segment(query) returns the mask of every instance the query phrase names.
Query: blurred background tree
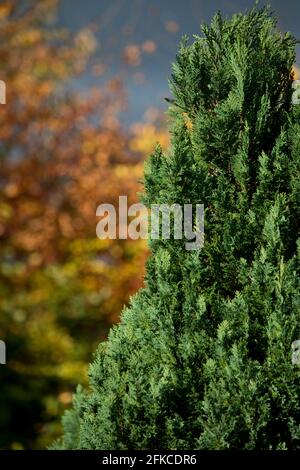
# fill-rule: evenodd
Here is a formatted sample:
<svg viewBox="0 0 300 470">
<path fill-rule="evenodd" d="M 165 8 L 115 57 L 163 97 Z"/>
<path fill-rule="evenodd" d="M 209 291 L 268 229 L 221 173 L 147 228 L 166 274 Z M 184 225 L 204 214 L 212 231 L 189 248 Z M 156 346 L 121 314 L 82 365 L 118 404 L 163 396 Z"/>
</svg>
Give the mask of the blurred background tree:
<svg viewBox="0 0 300 470">
<path fill-rule="evenodd" d="M 98 240 L 95 235 L 97 206 L 104 202 L 118 205 L 118 195 L 127 195 L 129 204 L 136 201 L 142 169 L 142 158 L 158 138 L 166 143 L 166 136 L 151 123 L 136 125 L 130 135 L 119 123 L 118 116 L 126 103 L 126 93 L 117 77 L 87 92 L 70 92 L 66 84 L 84 72 L 97 45 L 93 31 L 87 28 L 72 36 L 65 30 L 57 29 L 54 21 L 57 4 L 55 0 L 2 2 L 0 6 L 0 61 L 1 79 L 7 83 L 7 105 L 0 108 L 0 337 L 7 344 L 7 365 L 0 368 L 0 449 L 44 448 L 59 434 L 61 413 L 70 402 L 75 384 L 86 382 L 86 365 L 97 345 L 106 335 L 110 324 L 117 321 L 121 309 L 142 282 L 146 251 L 144 242 L 125 240 Z"/>
</svg>

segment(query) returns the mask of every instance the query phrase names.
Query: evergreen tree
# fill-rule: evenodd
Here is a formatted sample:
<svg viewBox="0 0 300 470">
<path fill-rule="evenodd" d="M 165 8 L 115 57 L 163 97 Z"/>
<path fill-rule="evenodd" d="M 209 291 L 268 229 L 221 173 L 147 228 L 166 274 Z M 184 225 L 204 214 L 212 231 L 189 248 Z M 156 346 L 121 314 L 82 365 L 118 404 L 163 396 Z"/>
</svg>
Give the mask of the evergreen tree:
<svg viewBox="0 0 300 470">
<path fill-rule="evenodd" d="M 299 269 L 300 173 L 300 114 L 298 106 L 292 104 L 293 67 L 296 41 L 289 33 L 282 35 L 277 29 L 275 20 L 268 9 L 254 9 L 245 15 L 239 14 L 225 21 L 219 13 L 190 46 L 184 38 L 173 68 L 171 87 L 174 97 L 170 105 L 172 143 L 169 155 L 163 155 L 159 146 L 146 165 L 144 202 L 149 206 L 153 204 L 205 204 L 205 238 L 203 250 L 186 251 L 184 240 L 150 240 L 151 255 L 147 266 L 146 285 L 132 300 L 131 306 L 123 312 L 121 323 L 112 329 L 107 342 L 101 344 L 90 368 L 91 392 L 86 392 L 79 388 L 75 397 L 73 409 L 64 416 L 64 438 L 55 447 L 76 449 L 300 449 L 300 368 L 292 360 L 292 343 L 300 337 Z"/>
</svg>

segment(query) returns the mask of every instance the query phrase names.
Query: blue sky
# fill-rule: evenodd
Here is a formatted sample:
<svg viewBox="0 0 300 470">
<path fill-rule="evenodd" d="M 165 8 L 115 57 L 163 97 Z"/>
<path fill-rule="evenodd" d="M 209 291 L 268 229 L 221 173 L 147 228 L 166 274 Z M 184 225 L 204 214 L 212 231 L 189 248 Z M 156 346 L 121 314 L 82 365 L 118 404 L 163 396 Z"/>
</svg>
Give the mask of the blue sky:
<svg viewBox="0 0 300 470">
<path fill-rule="evenodd" d="M 168 88 L 168 79 L 171 69 L 171 63 L 175 56 L 180 38 L 185 33 L 190 35 L 197 34 L 201 23 L 209 21 L 218 9 L 225 15 L 245 10 L 253 6 L 254 2 L 247 0 L 127 0 L 61 0 L 59 10 L 58 21 L 61 26 L 65 26 L 76 32 L 87 25 L 94 24 L 98 29 L 96 35 L 99 42 L 99 47 L 93 61 L 107 64 L 107 69 L 102 77 L 96 77 L 91 74 L 87 74 L 79 81 L 79 86 L 84 88 L 91 84 L 96 85 L 104 80 L 117 74 L 121 75 L 128 92 L 128 108 L 122 117 L 126 124 L 142 119 L 146 109 L 151 106 L 167 109 L 163 97 L 169 95 Z M 261 0 L 260 5 L 269 4 L 279 20 L 279 27 L 285 31 L 290 30 L 295 36 L 300 38 L 300 0 L 274 0 L 266 2 Z M 133 66 L 126 66 L 122 58 L 124 48 L 129 44 L 136 44 L 140 46 L 150 40 L 158 44 L 155 52 L 151 54 L 142 54 L 140 63 Z M 298 58 L 296 62 L 300 62 L 300 49 L 298 48 Z"/>
</svg>

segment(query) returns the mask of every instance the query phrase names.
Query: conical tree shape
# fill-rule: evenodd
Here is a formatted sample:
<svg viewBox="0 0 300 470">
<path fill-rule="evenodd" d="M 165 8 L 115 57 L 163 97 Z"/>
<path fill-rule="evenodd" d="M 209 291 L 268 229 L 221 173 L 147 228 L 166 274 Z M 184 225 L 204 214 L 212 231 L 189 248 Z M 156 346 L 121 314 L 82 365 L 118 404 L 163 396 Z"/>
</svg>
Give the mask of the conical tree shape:
<svg viewBox="0 0 300 470">
<path fill-rule="evenodd" d="M 174 65 L 171 86 L 174 97 L 170 111 L 172 118 L 172 145 L 169 155 L 163 155 L 158 147 L 145 168 L 145 204 L 205 204 L 205 241 L 202 250 L 186 251 L 184 240 L 151 240 L 152 253 L 147 266 L 146 286 L 132 300 L 131 306 L 123 312 L 121 323 L 112 329 L 107 342 L 101 344 L 90 369 L 91 392 L 77 391 L 73 408 L 64 416 L 64 436 L 58 447 L 73 449 L 300 449 L 300 368 L 292 359 L 292 343 L 300 337 L 299 259 L 300 187 L 300 114 L 298 106 L 292 104 L 293 65 L 295 58 L 295 39 L 289 34 L 282 35 L 276 28 L 276 22 L 267 9 L 254 9 L 245 15 L 240 14 L 227 21 L 217 14 L 209 27 L 203 26 L 203 37 L 196 37 L 192 46 L 183 41 Z"/>
</svg>

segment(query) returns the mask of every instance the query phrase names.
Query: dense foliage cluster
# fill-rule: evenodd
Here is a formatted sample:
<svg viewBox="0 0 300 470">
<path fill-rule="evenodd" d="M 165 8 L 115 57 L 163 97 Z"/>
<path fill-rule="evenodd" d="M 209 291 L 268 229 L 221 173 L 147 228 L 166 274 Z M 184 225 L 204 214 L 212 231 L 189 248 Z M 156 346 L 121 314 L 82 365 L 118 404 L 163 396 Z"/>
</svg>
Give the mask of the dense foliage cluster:
<svg viewBox="0 0 300 470">
<path fill-rule="evenodd" d="M 239 14 L 226 21 L 218 14 L 190 46 L 185 39 L 181 45 L 173 70 L 171 85 L 174 97 L 170 108 L 172 142 L 169 154 L 164 155 L 159 146 L 148 162 L 145 171 L 145 203 L 205 204 L 205 242 L 202 251 L 185 251 L 184 240 L 154 240 L 150 242 L 151 254 L 147 267 L 146 283 L 123 313 L 121 323 L 111 330 L 108 341 L 101 343 L 90 368 L 90 391 L 77 390 L 73 407 L 64 417 L 64 437 L 55 447 L 73 449 L 294 449 L 300 448 L 300 369 L 291 360 L 292 342 L 300 338 L 299 270 L 300 172 L 300 108 L 292 103 L 293 64 L 295 60 L 295 39 L 289 34 L 281 34 L 268 10 L 255 8 L 245 15 Z"/>
</svg>

